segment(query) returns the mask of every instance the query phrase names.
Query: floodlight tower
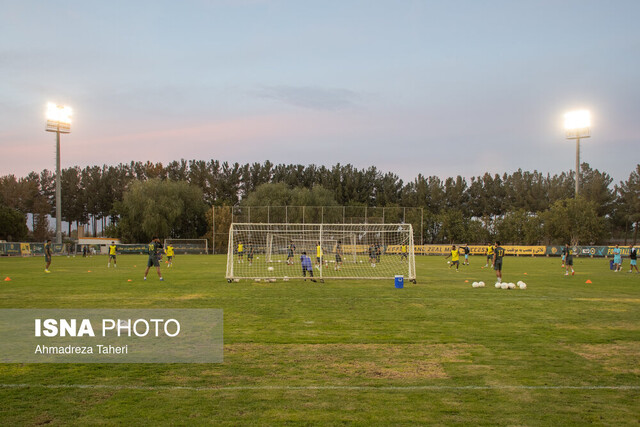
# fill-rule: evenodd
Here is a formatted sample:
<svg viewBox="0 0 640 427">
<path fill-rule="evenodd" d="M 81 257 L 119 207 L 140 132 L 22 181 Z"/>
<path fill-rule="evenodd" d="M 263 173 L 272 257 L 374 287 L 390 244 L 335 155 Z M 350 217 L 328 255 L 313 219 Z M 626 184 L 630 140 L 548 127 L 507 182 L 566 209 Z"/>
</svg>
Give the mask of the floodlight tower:
<svg viewBox="0 0 640 427">
<path fill-rule="evenodd" d="M 61 181 L 60 158 L 60 133 L 71 133 L 71 121 L 72 109 L 69 107 L 52 103 L 48 103 L 47 108 L 47 113 L 46 132 L 56 132 L 56 243 L 62 244 L 61 218 Z"/>
<path fill-rule="evenodd" d="M 565 114 L 565 123 L 566 139 L 576 139 L 576 165 L 575 188 L 575 197 L 577 198 L 579 193 L 580 175 L 580 138 L 589 138 L 590 136 L 591 119 L 589 111 L 585 110 L 580 110 L 578 111 L 569 112 Z"/>
</svg>

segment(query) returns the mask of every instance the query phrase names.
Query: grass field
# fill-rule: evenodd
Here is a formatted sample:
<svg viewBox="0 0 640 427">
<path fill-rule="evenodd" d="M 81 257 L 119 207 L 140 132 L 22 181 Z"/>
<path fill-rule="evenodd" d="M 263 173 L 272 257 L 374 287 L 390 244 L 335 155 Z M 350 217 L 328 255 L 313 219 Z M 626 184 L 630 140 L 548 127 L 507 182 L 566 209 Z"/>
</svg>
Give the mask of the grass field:
<svg viewBox="0 0 640 427">
<path fill-rule="evenodd" d="M 608 260 L 576 259 L 576 276 L 565 277 L 558 258 L 505 258 L 504 280 L 528 282 L 528 290 L 495 290 L 493 270 L 479 268 L 485 260 L 477 256 L 458 273 L 448 269 L 442 257 L 417 257 L 418 284 L 395 290 L 392 280 L 330 281 L 320 284 L 298 281 L 270 283 L 243 282 L 228 284 L 224 278 L 225 256 L 178 256 L 172 269 L 163 269 L 166 282 L 159 282 L 153 270 L 147 282 L 141 281 L 147 256 L 119 256 L 118 269 L 106 269 L 106 257 L 80 258 L 55 257 L 49 274 L 43 273 L 43 258 L 0 259 L 0 278 L 11 277 L 11 282 L 0 281 L 0 308 L 222 308 L 224 312 L 224 364 L 0 364 L 0 425 L 85 424 L 316 424 L 432 424 L 531 425 L 638 424 L 640 420 L 640 274 L 614 273 L 608 269 Z M 470 281 L 484 280 L 488 287 L 473 289 Z"/>
</svg>

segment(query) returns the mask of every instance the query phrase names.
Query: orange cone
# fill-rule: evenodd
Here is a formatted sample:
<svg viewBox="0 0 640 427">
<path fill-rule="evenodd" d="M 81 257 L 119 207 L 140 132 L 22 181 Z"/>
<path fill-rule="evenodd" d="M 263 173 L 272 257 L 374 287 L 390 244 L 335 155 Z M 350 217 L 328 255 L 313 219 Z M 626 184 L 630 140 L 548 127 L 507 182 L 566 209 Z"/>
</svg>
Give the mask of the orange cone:
<svg viewBox="0 0 640 427">
<path fill-rule="evenodd" d="M 131 282 L 132 282 L 132 279 L 129 279 L 126 281 Z"/>
<path fill-rule="evenodd" d="M 7 276 L 4 280 L 5 281 L 11 281 L 12 279 L 11 278 Z"/>
<path fill-rule="evenodd" d="M 138 266 L 134 265 L 134 269 L 135 268 Z"/>
<path fill-rule="evenodd" d="M 525 275 L 527 275 L 526 271 L 524 274 Z"/>
<path fill-rule="evenodd" d="M 91 270 L 86 271 L 89 273 L 91 273 Z"/>
<path fill-rule="evenodd" d="M 592 281 L 588 279 L 588 281 L 587 279 L 585 283 L 588 284 L 592 284 Z"/>
<path fill-rule="evenodd" d="M 466 280 L 463 282 L 467 283 L 470 281 Z"/>
</svg>

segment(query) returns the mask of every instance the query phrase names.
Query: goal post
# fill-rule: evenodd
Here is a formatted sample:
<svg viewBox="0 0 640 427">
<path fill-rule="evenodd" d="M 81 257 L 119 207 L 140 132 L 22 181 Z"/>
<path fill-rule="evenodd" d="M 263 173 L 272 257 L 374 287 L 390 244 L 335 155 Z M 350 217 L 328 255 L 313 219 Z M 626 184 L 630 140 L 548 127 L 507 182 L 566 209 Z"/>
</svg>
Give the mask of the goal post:
<svg viewBox="0 0 640 427">
<path fill-rule="evenodd" d="M 303 277 L 302 258 L 303 254 L 310 259 L 314 279 L 391 279 L 398 275 L 404 276 L 406 280 L 416 281 L 413 233 L 412 224 L 296 224 L 232 223 L 229 232 L 226 278 L 230 281 L 236 279 L 297 279 L 310 276 L 308 270 Z"/>
<path fill-rule="evenodd" d="M 208 254 L 208 243 L 207 239 L 164 239 L 164 247 L 166 248 L 168 244 L 173 246 L 175 254 Z"/>
</svg>

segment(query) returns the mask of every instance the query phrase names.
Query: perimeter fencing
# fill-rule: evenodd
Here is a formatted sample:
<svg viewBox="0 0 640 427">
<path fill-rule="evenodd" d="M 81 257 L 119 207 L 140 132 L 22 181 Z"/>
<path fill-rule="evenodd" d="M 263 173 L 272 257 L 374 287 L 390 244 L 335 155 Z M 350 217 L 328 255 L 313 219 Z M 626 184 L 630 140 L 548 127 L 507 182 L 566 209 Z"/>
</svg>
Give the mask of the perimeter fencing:
<svg viewBox="0 0 640 427">
<path fill-rule="evenodd" d="M 44 243 L 20 242 L 0 242 L 0 256 L 44 256 Z M 503 245 L 507 256 L 560 256 L 564 246 L 537 246 Z M 53 255 L 82 255 L 84 246 L 88 249 L 88 254 L 108 254 L 108 245 L 84 245 L 69 243 L 59 244 L 51 243 Z M 607 258 L 613 257 L 614 246 L 602 246 L 580 245 L 571 247 L 573 254 L 578 257 Z M 425 245 L 415 244 L 414 249 L 415 255 L 433 255 L 440 256 L 449 254 L 452 244 L 429 244 Z M 138 244 L 117 244 L 117 254 L 148 254 L 148 243 L 140 243 Z M 486 245 L 469 245 L 471 256 L 482 256 L 486 254 L 487 249 Z M 178 246 L 175 254 L 202 253 L 200 246 L 190 251 L 189 245 Z M 629 257 L 630 250 L 628 246 L 619 248 L 623 257 Z M 225 237 L 226 241 L 216 237 L 221 242 L 228 243 L 228 228 L 226 233 L 220 233 L 220 237 Z M 384 247 L 383 250 L 393 252 L 393 247 Z M 215 250 L 217 254 L 226 253 L 226 247 L 224 251 Z M 459 248 L 464 245 L 455 244 Z M 216 241 L 216 247 L 220 243 Z"/>
</svg>

